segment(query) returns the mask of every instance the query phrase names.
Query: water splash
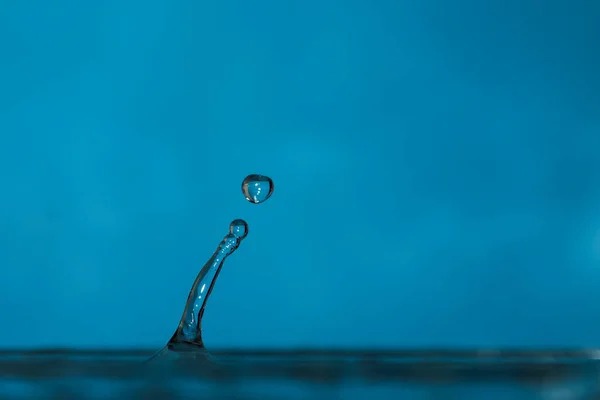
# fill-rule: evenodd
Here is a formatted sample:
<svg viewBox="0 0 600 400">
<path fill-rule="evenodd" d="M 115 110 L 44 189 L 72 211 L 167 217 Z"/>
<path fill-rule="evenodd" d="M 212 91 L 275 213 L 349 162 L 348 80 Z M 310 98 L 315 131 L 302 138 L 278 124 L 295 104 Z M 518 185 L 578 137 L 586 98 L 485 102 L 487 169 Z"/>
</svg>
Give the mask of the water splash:
<svg viewBox="0 0 600 400">
<path fill-rule="evenodd" d="M 166 346 L 148 361 L 166 356 L 170 358 L 174 356 L 178 359 L 191 360 L 211 360 L 205 348 L 202 336 L 202 319 L 207 301 L 213 289 L 218 276 L 226 258 L 236 250 L 248 233 L 248 225 L 243 219 L 236 219 L 230 223 L 229 232 L 223 239 L 212 256 L 200 271 L 193 284 L 186 303 L 185 308 L 177 329 Z M 255 205 L 264 202 L 272 195 L 274 188 L 273 181 L 267 176 L 252 174 L 246 177 L 242 183 L 242 191 L 246 199 Z"/>
<path fill-rule="evenodd" d="M 183 313 L 177 329 L 168 343 L 161 351 L 154 356 L 151 360 L 163 355 L 167 355 L 173 352 L 190 355 L 194 358 L 208 358 L 202 338 L 202 317 L 209 297 L 226 258 L 234 252 L 248 233 L 248 225 L 244 220 L 236 219 L 230 223 L 229 232 L 223 239 L 212 256 L 206 263 L 197 276 L 189 293 Z"/>
</svg>

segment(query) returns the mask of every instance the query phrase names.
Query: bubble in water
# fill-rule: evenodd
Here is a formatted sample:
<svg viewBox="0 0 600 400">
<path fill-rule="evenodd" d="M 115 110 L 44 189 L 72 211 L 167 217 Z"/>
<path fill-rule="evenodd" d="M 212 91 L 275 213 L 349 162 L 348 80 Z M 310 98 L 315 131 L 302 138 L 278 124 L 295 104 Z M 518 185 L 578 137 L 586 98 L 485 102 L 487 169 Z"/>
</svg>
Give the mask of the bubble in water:
<svg viewBox="0 0 600 400">
<path fill-rule="evenodd" d="M 274 185 L 272 179 L 266 176 L 255 174 L 250 174 L 242 181 L 242 191 L 246 199 L 253 204 L 258 204 L 267 200 L 272 194 L 274 190 Z"/>
<path fill-rule="evenodd" d="M 238 240 L 241 240 L 245 238 L 248 233 L 248 226 L 246 222 L 244 220 L 240 219 L 235 219 L 237 220 L 232 221 L 229 227 L 229 232 L 235 236 Z"/>
</svg>

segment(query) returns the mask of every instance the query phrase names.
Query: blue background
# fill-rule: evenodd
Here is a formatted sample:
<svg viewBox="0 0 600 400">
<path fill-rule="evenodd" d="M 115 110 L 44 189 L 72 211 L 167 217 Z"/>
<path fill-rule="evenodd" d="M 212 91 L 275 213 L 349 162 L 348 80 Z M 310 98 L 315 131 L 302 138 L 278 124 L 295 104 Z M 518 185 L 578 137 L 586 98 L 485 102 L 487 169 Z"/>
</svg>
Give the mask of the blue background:
<svg viewBox="0 0 600 400">
<path fill-rule="evenodd" d="M 175 330 L 193 279 L 227 231 L 230 220 L 243 217 L 250 225 L 250 235 L 225 265 L 207 308 L 203 330 L 208 347 L 600 346 L 600 31 L 598 2 L 514 1 L 240 1 L 4 1 L 0 4 L 0 347 L 70 346 L 75 347 L 162 346 Z M 258 206 L 244 200 L 239 185 L 248 173 L 269 174 L 277 186 L 271 200 Z"/>
</svg>

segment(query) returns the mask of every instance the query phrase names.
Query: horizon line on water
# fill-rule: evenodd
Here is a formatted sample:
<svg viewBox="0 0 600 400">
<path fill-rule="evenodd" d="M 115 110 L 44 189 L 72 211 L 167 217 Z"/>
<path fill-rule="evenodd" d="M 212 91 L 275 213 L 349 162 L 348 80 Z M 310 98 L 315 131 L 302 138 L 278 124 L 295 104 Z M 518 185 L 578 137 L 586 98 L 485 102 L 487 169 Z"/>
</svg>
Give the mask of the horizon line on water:
<svg viewBox="0 0 600 400">
<path fill-rule="evenodd" d="M 426 348 L 413 348 L 403 347 L 377 348 L 359 347 L 355 348 L 341 347 L 288 347 L 284 348 L 266 347 L 230 347 L 222 348 L 207 349 L 209 353 L 216 355 L 259 356 L 345 356 L 354 357 L 358 356 L 377 357 L 420 358 L 455 358 L 478 359 L 512 359 L 535 358 L 600 359 L 600 348 L 543 348 L 521 347 L 487 348 L 464 347 Z M 0 347 L 0 356 L 19 355 L 74 355 L 99 355 L 144 356 L 156 353 L 157 348 L 143 347 L 81 347 L 77 348 L 69 347 L 54 346 L 52 347 L 32 347 L 6 348 Z"/>
</svg>

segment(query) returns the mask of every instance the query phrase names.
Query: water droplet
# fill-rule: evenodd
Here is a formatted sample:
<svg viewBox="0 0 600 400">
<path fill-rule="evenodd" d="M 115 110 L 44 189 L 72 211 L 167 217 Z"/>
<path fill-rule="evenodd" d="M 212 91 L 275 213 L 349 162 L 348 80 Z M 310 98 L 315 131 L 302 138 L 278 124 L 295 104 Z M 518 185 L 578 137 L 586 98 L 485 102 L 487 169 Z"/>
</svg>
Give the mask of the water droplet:
<svg viewBox="0 0 600 400">
<path fill-rule="evenodd" d="M 274 190 L 274 185 L 272 179 L 266 176 L 255 174 L 250 174 L 242 181 L 242 191 L 246 199 L 250 202 L 256 204 L 266 201 L 272 194 Z"/>
<path fill-rule="evenodd" d="M 248 233 L 248 226 L 246 222 L 244 220 L 240 219 L 235 219 L 237 220 L 232 221 L 229 227 L 229 233 L 235 235 L 238 240 L 240 241 L 244 239 Z"/>
</svg>

